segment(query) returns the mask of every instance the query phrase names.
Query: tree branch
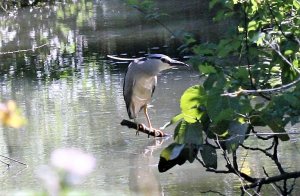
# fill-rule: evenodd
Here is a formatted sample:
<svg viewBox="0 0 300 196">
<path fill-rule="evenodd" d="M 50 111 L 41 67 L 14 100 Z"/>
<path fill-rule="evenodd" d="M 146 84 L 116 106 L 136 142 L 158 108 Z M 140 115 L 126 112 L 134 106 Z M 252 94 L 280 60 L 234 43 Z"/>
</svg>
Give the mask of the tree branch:
<svg viewBox="0 0 300 196">
<path fill-rule="evenodd" d="M 300 172 L 298 171 L 296 172 L 284 173 L 279 175 L 270 177 L 262 178 L 261 178 L 254 183 L 250 184 L 245 186 L 246 189 L 254 188 L 262 184 L 267 184 L 274 183 L 279 181 L 284 180 L 295 178 L 299 178 L 300 176 Z"/>
<path fill-rule="evenodd" d="M 143 133 L 148 134 L 148 136 L 159 137 L 165 137 L 169 136 L 169 135 L 165 133 L 160 130 L 152 128 L 152 130 L 148 127 L 143 124 L 138 124 L 134 122 L 133 122 L 123 119 L 121 123 L 119 123 L 123 126 L 127 126 L 129 128 L 137 130 L 138 132 L 142 132 Z"/>
<path fill-rule="evenodd" d="M 225 93 L 221 94 L 221 96 L 225 96 L 234 97 L 244 94 L 246 95 L 249 94 L 259 94 L 265 92 L 267 93 L 278 92 L 289 89 L 290 88 L 294 86 L 299 82 L 300 82 L 300 77 L 298 78 L 292 82 L 288 84 L 280 86 L 280 87 L 273 88 L 267 89 L 248 90 L 244 90 L 242 89 L 238 91 L 230 93 Z"/>
<path fill-rule="evenodd" d="M 298 44 L 299 46 L 300 44 L 300 43 L 299 39 L 294 37 L 293 35 L 291 36 L 287 36 L 284 32 L 281 25 L 276 19 L 275 15 L 270 4 L 268 0 L 266 2 L 266 3 L 269 11 L 276 25 L 281 33 L 286 39 Z"/>
</svg>

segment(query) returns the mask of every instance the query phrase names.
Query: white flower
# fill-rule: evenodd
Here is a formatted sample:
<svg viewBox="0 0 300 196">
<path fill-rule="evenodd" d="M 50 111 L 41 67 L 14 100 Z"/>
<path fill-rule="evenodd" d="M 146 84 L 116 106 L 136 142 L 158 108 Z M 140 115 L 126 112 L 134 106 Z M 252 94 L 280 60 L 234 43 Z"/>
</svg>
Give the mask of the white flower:
<svg viewBox="0 0 300 196">
<path fill-rule="evenodd" d="M 96 165 L 96 159 L 91 155 L 82 151 L 83 150 L 72 148 L 65 148 L 63 149 L 58 149 L 53 151 L 51 155 L 51 164 L 55 167 L 73 176 L 82 177 L 86 176 L 87 175 L 92 172 Z"/>
<path fill-rule="evenodd" d="M 55 171 L 50 167 L 46 165 L 42 165 L 44 166 L 40 166 L 37 170 L 36 173 L 39 179 L 41 179 L 44 184 L 44 187 L 47 191 L 49 195 L 50 196 L 57 196 L 60 190 L 60 182 L 58 173 Z"/>
</svg>

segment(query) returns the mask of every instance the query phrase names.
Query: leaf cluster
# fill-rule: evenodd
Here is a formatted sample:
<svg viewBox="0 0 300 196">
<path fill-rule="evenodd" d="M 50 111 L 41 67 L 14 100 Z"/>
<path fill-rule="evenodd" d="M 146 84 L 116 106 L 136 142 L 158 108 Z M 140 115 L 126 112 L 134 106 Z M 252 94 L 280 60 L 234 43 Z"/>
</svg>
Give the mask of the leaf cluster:
<svg viewBox="0 0 300 196">
<path fill-rule="evenodd" d="M 174 134 L 174 143 L 163 150 L 160 157 L 159 170 L 166 171 L 177 164 L 181 165 L 188 161 L 193 162 L 199 151 L 204 165 L 208 168 L 217 169 L 217 150 L 221 150 L 227 153 L 235 153 L 238 148 L 251 134 L 255 134 L 258 127 L 267 127 L 282 141 L 290 140 L 285 126 L 299 123 L 300 109 L 299 61 L 300 53 L 299 47 L 300 3 L 296 0 L 214 0 L 210 2 L 210 9 L 218 9 L 215 16 L 214 21 L 229 20 L 233 25 L 228 27 L 228 33 L 217 43 L 185 44 L 194 53 L 190 61 L 193 65 L 205 78 L 203 84 L 190 87 L 183 94 L 180 101 L 181 113 L 172 118 L 171 123 L 177 123 Z M 189 38 L 195 43 L 196 39 Z"/>
</svg>

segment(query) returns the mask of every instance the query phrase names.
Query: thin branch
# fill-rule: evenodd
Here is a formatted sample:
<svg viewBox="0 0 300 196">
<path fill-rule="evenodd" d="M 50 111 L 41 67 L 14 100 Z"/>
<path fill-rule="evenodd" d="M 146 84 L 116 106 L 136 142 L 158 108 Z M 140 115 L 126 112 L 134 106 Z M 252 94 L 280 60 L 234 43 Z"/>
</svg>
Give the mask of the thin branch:
<svg viewBox="0 0 300 196">
<path fill-rule="evenodd" d="M 295 177 L 293 183 L 290 188 L 287 192 L 288 195 L 290 195 L 293 190 L 295 185 L 296 185 L 296 179 Z"/>
<path fill-rule="evenodd" d="M 270 177 L 262 178 L 254 183 L 250 184 L 245 186 L 246 189 L 254 188 L 260 184 L 268 184 L 276 182 L 283 180 L 285 180 L 295 178 L 299 178 L 300 176 L 300 172 L 298 171 L 294 172 L 288 172 L 275 176 Z"/>
<path fill-rule="evenodd" d="M 239 169 L 237 161 L 237 157 L 236 152 L 235 150 L 232 154 L 233 166 L 236 171 L 240 170 Z"/>
<path fill-rule="evenodd" d="M 285 172 L 283 168 L 282 167 L 281 163 L 279 162 L 278 155 L 278 147 L 279 143 L 278 139 L 279 141 L 278 137 L 274 137 L 274 149 L 272 159 L 276 165 L 281 174 L 284 174 Z"/>
<path fill-rule="evenodd" d="M 247 66 L 249 77 L 250 83 L 252 88 L 255 89 L 256 89 L 256 88 L 253 82 L 253 78 L 250 65 L 249 52 L 248 34 L 248 15 L 246 11 L 246 8 L 244 7 L 244 25 L 245 31 L 244 29 L 245 34 L 245 38 L 246 54 Z M 243 5 L 246 6 L 246 4 Z"/>
<path fill-rule="evenodd" d="M 265 140 L 265 141 L 270 139 L 274 137 L 274 134 L 271 134 L 259 133 L 254 130 L 254 127 L 252 127 L 251 130 L 256 136 L 258 139 Z M 262 137 L 263 135 L 267 135 L 267 137 Z"/>
<path fill-rule="evenodd" d="M 260 139 L 265 140 L 273 139 L 276 136 L 285 135 L 289 134 L 287 135 L 299 135 L 300 133 L 298 132 L 293 132 L 277 133 L 271 133 L 268 132 L 264 133 L 258 133 L 242 134 L 238 134 L 227 139 L 218 139 L 219 143 L 220 142 L 228 141 L 233 139 L 238 138 L 249 136 L 254 136 Z M 210 144 L 213 148 L 218 149 L 220 148 L 215 146 L 211 144 Z M 260 137 L 262 136 L 269 136 L 267 137 Z M 271 150 L 271 147 L 270 148 Z"/>
<path fill-rule="evenodd" d="M 0 52 L 0 55 L 11 54 L 19 53 L 23 52 L 34 51 L 37 49 L 41 48 L 47 45 L 49 45 L 47 42 L 46 44 L 42 44 L 42 45 L 35 47 L 34 47 L 31 49 L 27 49 L 14 51 L 4 52 Z"/>
<path fill-rule="evenodd" d="M 237 171 L 233 165 L 232 167 L 232 165 L 229 158 L 228 157 L 226 152 L 221 146 L 218 139 L 218 135 L 216 140 L 215 140 L 217 144 L 222 151 L 223 152 L 223 156 L 225 160 L 227 163 L 226 167 L 227 167 L 229 171 L 232 171 L 230 172 L 238 176 L 239 176 L 240 181 L 242 185 L 243 187 L 244 185 L 243 181 L 245 180 L 249 182 L 253 182 L 252 183 L 256 181 L 257 179 L 250 176 L 238 170 Z"/>
<path fill-rule="evenodd" d="M 0 162 L 4 164 L 8 167 L 10 167 L 10 164 L 5 162 L 1 160 L 0 161 Z"/>
<path fill-rule="evenodd" d="M 3 155 L 0 155 L 0 157 L 2 157 L 11 161 L 13 161 L 20 164 L 27 166 L 27 164 L 23 162 L 17 160 Z M 8 165 L 9 167 L 9 164 Z"/>
<path fill-rule="evenodd" d="M 248 147 L 243 144 L 241 144 L 239 145 L 246 149 L 255 151 L 259 151 L 263 153 L 267 156 L 271 158 L 277 167 L 279 171 L 281 174 L 285 173 L 284 169 L 282 168 L 281 163 L 280 163 L 277 155 L 278 153 L 278 146 L 279 144 L 278 137 L 274 137 L 271 147 L 269 147 L 265 149 L 258 148 Z M 267 150 L 271 150 L 269 149 L 273 148 L 273 154 L 269 153 Z"/>
<path fill-rule="evenodd" d="M 273 183 L 271 183 L 271 185 L 276 192 L 277 192 L 280 196 L 282 191 L 280 186 L 276 184 L 278 183 L 275 182 Z M 266 170 L 264 166 L 263 168 L 264 174 L 267 176 L 265 177 L 269 177 L 269 175 Z M 278 189 L 281 191 L 276 190 Z M 262 187 L 262 184 L 261 185 Z"/>
<path fill-rule="evenodd" d="M 241 144 L 239 145 L 245 149 L 255 151 L 259 151 L 265 154 L 266 156 L 270 157 L 273 155 L 270 153 L 266 151 L 268 150 L 264 149 L 251 147 L 246 146 L 243 144 Z"/>
<path fill-rule="evenodd" d="M 206 166 L 202 160 L 197 157 L 195 158 L 205 169 L 206 167 L 206 171 L 210 172 L 217 173 L 225 174 L 232 173 L 232 171 L 226 170 L 219 170 L 209 167 Z"/>
<path fill-rule="evenodd" d="M 265 44 L 266 44 L 272 49 L 281 57 L 284 62 L 285 62 L 299 74 L 300 74 L 300 70 L 299 70 L 293 66 L 293 64 L 281 53 L 278 45 L 276 44 L 272 44 L 269 42 L 265 40 L 263 40 Z M 274 47 L 276 46 L 279 48 Z"/>
<path fill-rule="evenodd" d="M 230 93 L 225 93 L 221 94 L 221 96 L 225 96 L 234 97 L 244 94 L 244 95 L 253 94 L 267 93 L 277 92 L 281 92 L 290 88 L 294 86 L 299 82 L 300 82 L 300 77 L 298 78 L 292 82 L 285 85 L 283 85 L 279 87 L 267 89 L 248 90 L 244 90 L 242 89 L 238 91 Z"/>
<path fill-rule="evenodd" d="M 7 11 L 3 6 L 1 2 L 0 6 L 2 10 L 6 13 L 7 13 Z"/>
<path fill-rule="evenodd" d="M 161 25 L 163 27 L 174 37 L 176 37 L 176 36 L 171 29 L 159 20 L 156 18 L 150 18 L 153 20 L 157 23 Z M 137 6 L 131 6 L 134 8 L 139 11 L 145 15 L 149 14 L 148 13 L 139 7 Z"/>
</svg>

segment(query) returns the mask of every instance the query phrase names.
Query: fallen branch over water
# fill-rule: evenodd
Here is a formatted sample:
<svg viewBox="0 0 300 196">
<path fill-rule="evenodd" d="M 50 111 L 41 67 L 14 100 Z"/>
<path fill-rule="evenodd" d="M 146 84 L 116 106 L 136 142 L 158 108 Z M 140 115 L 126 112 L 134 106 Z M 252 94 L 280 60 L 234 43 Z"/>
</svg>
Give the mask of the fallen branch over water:
<svg viewBox="0 0 300 196">
<path fill-rule="evenodd" d="M 121 123 L 119 123 L 123 126 L 127 126 L 129 128 L 137 130 L 139 132 L 141 132 L 147 134 L 148 136 L 159 137 L 164 137 L 169 136 L 169 135 L 165 133 L 158 129 L 152 128 L 152 130 L 151 131 L 149 127 L 148 127 L 143 124 L 138 124 L 134 122 L 127 120 L 123 119 Z M 156 131 L 153 131 L 154 130 Z"/>
</svg>

